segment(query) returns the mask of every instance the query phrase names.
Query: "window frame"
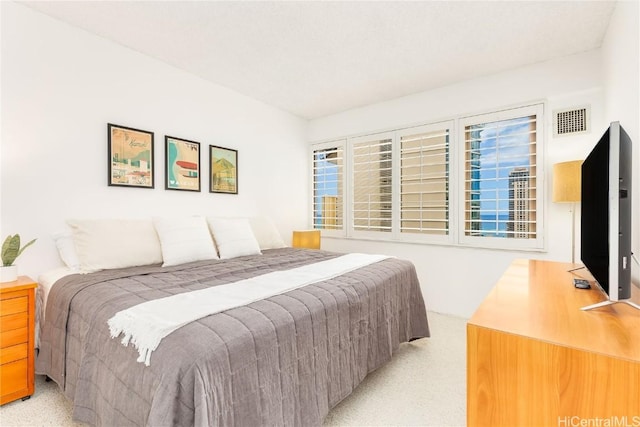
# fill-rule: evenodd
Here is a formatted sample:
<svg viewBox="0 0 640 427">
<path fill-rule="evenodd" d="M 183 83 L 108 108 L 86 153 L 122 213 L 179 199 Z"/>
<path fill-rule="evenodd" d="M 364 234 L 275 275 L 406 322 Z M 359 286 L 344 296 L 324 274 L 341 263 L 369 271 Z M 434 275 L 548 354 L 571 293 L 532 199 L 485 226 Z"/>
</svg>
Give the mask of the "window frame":
<svg viewBox="0 0 640 427">
<path fill-rule="evenodd" d="M 394 170 L 397 178 L 394 181 L 394 192 L 393 190 L 395 219 L 393 230 L 393 234 L 394 240 L 409 243 L 442 244 L 451 245 L 455 243 L 456 230 L 455 209 L 456 203 L 453 190 L 455 178 L 455 161 L 456 155 L 454 146 L 457 135 L 455 124 L 455 120 L 448 120 L 428 124 L 400 129 L 395 131 L 394 148 L 394 159 L 396 159 L 398 165 Z M 401 158 L 401 147 L 402 137 L 422 133 L 434 132 L 448 130 L 449 141 L 448 144 L 449 153 L 448 164 L 448 190 L 447 194 L 448 202 L 448 233 L 444 235 L 419 233 L 405 232 L 401 232 L 401 175 L 402 171 Z"/>
<path fill-rule="evenodd" d="M 310 156 L 311 182 L 311 187 L 310 191 L 311 197 L 311 229 L 321 230 L 321 236 L 334 237 L 347 237 L 348 223 L 347 210 L 348 196 L 345 190 L 350 187 L 347 183 L 348 179 L 348 172 L 349 168 L 347 150 L 347 140 L 344 138 L 333 140 L 311 145 Z M 341 148 L 344 156 L 342 172 L 342 228 L 315 228 L 315 152 L 322 150 L 333 149 L 334 148 Z"/>
<path fill-rule="evenodd" d="M 544 186 L 544 141 L 545 137 L 544 104 L 540 103 L 521 106 L 488 113 L 462 117 L 458 120 L 457 151 L 457 161 L 458 171 L 456 180 L 458 185 L 457 200 L 457 214 L 458 219 L 457 224 L 458 244 L 462 246 L 481 247 L 494 249 L 513 250 L 543 250 L 545 242 L 544 235 Z M 466 151 L 465 130 L 468 125 L 487 123 L 519 118 L 536 115 L 536 139 L 535 143 L 536 169 L 536 237 L 531 239 L 525 239 L 482 236 L 467 236 L 465 232 L 465 205 L 466 201 L 465 172 L 464 164 Z"/>
<path fill-rule="evenodd" d="M 395 174 L 397 167 L 397 160 L 394 154 L 395 146 L 395 131 L 384 132 L 368 134 L 347 139 L 347 161 L 345 162 L 348 166 L 348 195 L 347 214 L 348 222 L 347 235 L 350 237 L 384 241 L 393 240 L 394 229 L 393 229 L 397 214 L 394 208 L 394 184 L 397 180 Z M 354 162 L 353 164 L 354 152 L 354 145 L 362 142 L 371 141 L 384 140 L 391 139 L 391 165 L 392 172 L 391 177 L 392 181 L 391 202 L 391 230 L 388 232 L 374 231 L 356 230 L 354 225 L 355 219 L 354 211 L 355 191 Z"/>
<path fill-rule="evenodd" d="M 545 142 L 547 138 L 546 132 L 545 101 L 540 100 L 497 109 L 485 113 L 460 115 L 444 120 L 399 127 L 385 131 L 361 133 L 346 137 L 311 143 L 311 225 L 314 229 L 314 176 L 313 167 L 315 151 L 342 145 L 344 156 L 342 188 L 343 229 L 320 229 L 323 236 L 329 237 L 389 242 L 440 245 L 446 246 L 539 252 L 546 251 L 546 233 L 545 228 L 546 210 L 544 202 L 545 194 Z M 465 127 L 469 125 L 517 118 L 536 115 L 536 237 L 531 239 L 512 239 L 503 237 L 465 236 L 465 135 Z M 404 232 L 400 231 L 401 211 L 400 195 L 401 185 L 400 178 L 401 136 L 444 129 L 449 129 L 449 188 L 448 195 L 449 201 L 448 234 L 444 235 Z M 390 137 L 392 146 L 392 199 L 391 232 L 369 231 L 355 230 L 353 210 L 354 191 L 353 162 L 353 145 L 361 141 L 380 139 Z"/>
</svg>

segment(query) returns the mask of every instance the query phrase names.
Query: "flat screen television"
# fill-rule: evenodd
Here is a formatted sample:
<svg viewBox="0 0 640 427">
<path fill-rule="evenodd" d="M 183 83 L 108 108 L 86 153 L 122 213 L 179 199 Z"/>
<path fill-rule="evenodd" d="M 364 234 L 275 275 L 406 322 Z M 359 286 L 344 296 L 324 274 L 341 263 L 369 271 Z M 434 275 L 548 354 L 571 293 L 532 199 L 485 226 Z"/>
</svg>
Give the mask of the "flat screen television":
<svg viewBox="0 0 640 427">
<path fill-rule="evenodd" d="M 581 201 L 581 259 L 607 297 L 606 301 L 582 308 L 586 310 L 620 302 L 624 302 L 640 309 L 638 305 L 630 301 L 632 284 L 631 275 L 632 253 L 631 249 L 632 235 L 632 170 L 633 164 L 631 139 L 618 122 L 612 122 L 583 163 L 582 168 Z"/>
</svg>

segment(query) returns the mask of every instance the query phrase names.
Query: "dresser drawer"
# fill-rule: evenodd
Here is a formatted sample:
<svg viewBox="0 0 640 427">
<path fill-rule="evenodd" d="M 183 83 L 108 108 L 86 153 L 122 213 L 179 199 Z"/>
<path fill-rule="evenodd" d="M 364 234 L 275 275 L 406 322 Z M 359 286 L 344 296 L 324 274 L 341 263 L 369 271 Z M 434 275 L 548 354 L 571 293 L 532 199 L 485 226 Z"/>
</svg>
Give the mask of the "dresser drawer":
<svg viewBox="0 0 640 427">
<path fill-rule="evenodd" d="M 28 340 L 28 327 L 11 330 L 0 334 L 0 348 L 3 348 L 27 342 Z"/>
<path fill-rule="evenodd" d="M 0 333 L 16 329 L 24 328 L 28 326 L 28 317 L 27 313 L 19 313 L 0 317 Z"/>
<path fill-rule="evenodd" d="M 28 368 L 28 363 L 27 359 L 22 359 L 6 364 L 0 365 L 0 393 L 2 396 L 18 391 L 28 389 L 28 378 L 27 374 Z"/>
<path fill-rule="evenodd" d="M 25 343 L 20 344 L 0 349 L 0 365 L 16 361 L 20 359 L 27 358 L 28 352 L 28 345 L 29 344 Z"/>
<path fill-rule="evenodd" d="M 28 297 L 24 296 L 23 297 L 13 298 L 4 299 L 0 300 L 0 315 L 4 316 L 17 313 L 28 312 Z"/>
</svg>

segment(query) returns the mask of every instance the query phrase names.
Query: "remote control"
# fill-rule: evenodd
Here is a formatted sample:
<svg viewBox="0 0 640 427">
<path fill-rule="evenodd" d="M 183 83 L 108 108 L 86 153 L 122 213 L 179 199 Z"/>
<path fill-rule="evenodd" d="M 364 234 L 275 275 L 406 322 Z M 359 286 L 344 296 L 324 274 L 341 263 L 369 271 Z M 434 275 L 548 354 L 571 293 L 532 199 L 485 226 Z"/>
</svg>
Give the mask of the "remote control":
<svg viewBox="0 0 640 427">
<path fill-rule="evenodd" d="M 591 287 L 588 281 L 584 279 L 574 279 L 574 285 L 576 288 L 583 289 L 590 289 Z"/>
</svg>

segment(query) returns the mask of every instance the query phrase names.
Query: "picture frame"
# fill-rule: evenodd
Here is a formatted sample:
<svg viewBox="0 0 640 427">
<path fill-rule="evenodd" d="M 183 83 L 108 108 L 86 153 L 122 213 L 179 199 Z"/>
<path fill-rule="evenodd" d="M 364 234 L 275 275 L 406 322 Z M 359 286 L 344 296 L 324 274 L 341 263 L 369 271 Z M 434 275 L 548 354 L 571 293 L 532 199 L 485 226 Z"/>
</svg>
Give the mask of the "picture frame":
<svg viewBox="0 0 640 427">
<path fill-rule="evenodd" d="M 211 193 L 217 193 L 238 194 L 238 150 L 211 145 L 209 147 L 209 188 Z"/>
<path fill-rule="evenodd" d="M 193 141 L 165 135 L 165 190 L 171 190 L 190 191 L 201 192 L 201 187 L 200 143 Z"/>
<path fill-rule="evenodd" d="M 139 188 L 154 188 L 154 133 L 149 131 L 108 123 L 108 185 Z"/>
</svg>

